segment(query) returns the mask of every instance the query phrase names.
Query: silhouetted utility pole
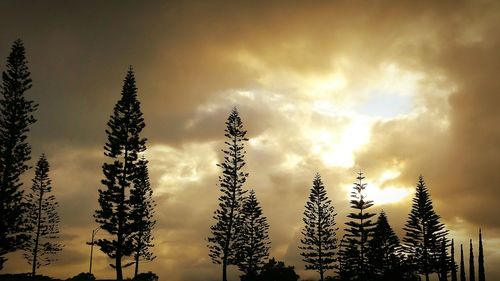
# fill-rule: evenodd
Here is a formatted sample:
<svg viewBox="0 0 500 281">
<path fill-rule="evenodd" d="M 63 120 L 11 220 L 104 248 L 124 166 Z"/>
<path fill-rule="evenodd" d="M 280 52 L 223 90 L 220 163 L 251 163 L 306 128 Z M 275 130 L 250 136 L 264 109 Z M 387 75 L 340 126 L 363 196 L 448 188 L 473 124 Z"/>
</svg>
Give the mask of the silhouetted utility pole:
<svg viewBox="0 0 500 281">
<path fill-rule="evenodd" d="M 93 230 L 92 229 L 91 242 L 87 242 L 86 244 L 91 246 L 90 255 L 89 270 L 89 274 L 92 274 L 92 270 L 93 252 L 94 240 L 95 236 L 100 229 L 100 227 L 99 227 Z"/>
</svg>

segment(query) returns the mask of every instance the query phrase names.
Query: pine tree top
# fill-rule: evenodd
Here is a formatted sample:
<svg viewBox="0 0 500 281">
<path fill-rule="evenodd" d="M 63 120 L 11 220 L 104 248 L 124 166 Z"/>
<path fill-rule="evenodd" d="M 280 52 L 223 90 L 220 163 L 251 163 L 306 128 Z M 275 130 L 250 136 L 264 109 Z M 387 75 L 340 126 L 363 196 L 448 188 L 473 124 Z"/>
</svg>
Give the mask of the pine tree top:
<svg viewBox="0 0 500 281">
<path fill-rule="evenodd" d="M 134 72 L 131 66 L 130 66 L 124 79 L 120 100 L 115 105 L 113 114 L 108 122 L 108 128 L 106 132 L 108 136 L 108 140 L 105 146 L 105 155 L 114 158 L 119 157 L 125 150 L 133 152 L 130 156 L 133 161 L 137 160 L 137 153 L 142 152 L 146 149 L 146 138 L 141 138 L 139 135 L 145 126 L 145 124 L 139 101 L 137 98 L 137 90 Z"/>
<path fill-rule="evenodd" d="M 50 167 L 49 163 L 44 153 L 39 158 L 35 170 L 35 178 L 32 180 L 33 184 L 32 189 L 35 190 L 39 190 L 45 192 L 50 192 L 52 188 L 50 178 L 48 178 L 48 174 Z"/>
<path fill-rule="evenodd" d="M 243 123 L 236 107 L 234 107 L 228 117 L 225 123 L 226 124 L 225 135 L 227 137 L 233 139 L 243 140 L 247 141 L 248 140 L 245 136 L 247 132 L 246 130 L 243 130 Z"/>
<path fill-rule="evenodd" d="M 417 185 L 415 196 L 412 201 L 413 201 L 412 208 L 408 220 L 403 229 L 407 232 L 407 237 L 405 237 L 404 241 L 412 244 L 416 243 L 415 239 L 418 237 L 417 233 L 424 231 L 421 226 L 424 222 L 426 226 L 425 232 L 427 236 L 425 240 L 437 242 L 448 233 L 444 228 L 444 224 L 440 223 L 440 217 L 434 210 L 430 195 L 422 175 L 420 175 Z"/>
<path fill-rule="evenodd" d="M 18 39 L 12 44 L 11 51 L 7 59 L 6 70 L 3 74 L 3 87 L 6 92 L 10 92 L 10 94 L 19 95 L 32 87 L 32 80 L 30 77 L 30 72 L 27 66 L 28 62 L 26 58 L 25 48 L 22 40 Z M 16 88 L 18 91 L 13 92 L 8 90 L 9 89 Z"/>
<path fill-rule="evenodd" d="M 388 219 L 384 211 L 382 210 L 379 215 L 377 219 L 376 225 L 374 229 L 374 236 L 378 236 L 377 235 L 388 238 L 393 239 L 399 243 L 399 240 L 396 235 L 394 231 L 390 225 L 388 221 Z"/>
</svg>

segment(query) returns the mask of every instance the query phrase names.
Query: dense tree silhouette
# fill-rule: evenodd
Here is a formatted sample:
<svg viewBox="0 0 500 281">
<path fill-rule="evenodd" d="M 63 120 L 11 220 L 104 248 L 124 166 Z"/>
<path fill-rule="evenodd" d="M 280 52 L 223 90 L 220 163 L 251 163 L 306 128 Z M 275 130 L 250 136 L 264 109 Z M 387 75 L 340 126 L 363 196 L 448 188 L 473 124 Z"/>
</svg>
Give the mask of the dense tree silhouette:
<svg viewBox="0 0 500 281">
<path fill-rule="evenodd" d="M 347 281 L 354 280 L 357 275 L 358 268 L 356 263 L 359 258 L 359 251 L 354 241 L 350 239 L 345 235 L 344 235 L 339 244 L 338 257 L 338 269 L 337 271 L 339 279 L 343 281 Z"/>
<path fill-rule="evenodd" d="M 42 154 L 39 159 L 36 166 L 35 173 L 31 190 L 27 195 L 27 238 L 24 244 L 24 256 L 28 263 L 32 265 L 32 276 L 36 276 L 36 271 L 40 266 L 49 264 L 57 260 L 52 256 L 62 249 L 62 245 L 53 240 L 58 239 L 60 218 L 56 210 L 58 205 L 54 195 L 51 195 L 52 188 L 51 181 L 49 177 L 49 164 L 44 154 Z"/>
<path fill-rule="evenodd" d="M 156 258 L 150 250 L 154 245 L 152 243 L 153 238 L 152 233 L 153 228 L 156 223 L 157 222 L 153 219 L 155 203 L 152 197 L 153 195 L 153 191 L 150 184 L 148 168 L 148 162 L 143 156 L 137 164 L 136 174 L 130 194 L 131 215 L 130 215 L 133 225 L 133 237 L 132 235 L 135 268 L 134 271 L 134 278 L 138 275 L 140 261 L 151 261 Z"/>
<path fill-rule="evenodd" d="M 457 265 L 455 261 L 455 252 L 454 243 L 454 239 L 452 239 L 451 246 L 450 266 L 451 272 L 451 281 L 457 281 Z"/>
<path fill-rule="evenodd" d="M 243 203 L 245 191 L 243 190 L 243 186 L 249 174 L 242 171 L 245 164 L 244 157 L 245 156 L 244 143 L 249 140 L 245 137 L 247 131 L 243 129 L 243 124 L 236 108 L 231 111 L 226 122 L 225 136 L 228 140 L 224 142 L 228 148 L 222 150 L 224 154 L 224 158 L 223 162 L 217 165 L 222 169 L 222 176 L 219 177 L 219 187 L 222 194 L 219 198 L 219 205 L 213 217 L 217 222 L 211 228 L 211 234 L 208 238 L 209 255 L 215 264 L 222 264 L 222 280 L 227 281 L 227 266 L 231 264 L 237 264 L 236 255 L 238 248 L 238 237 L 241 226 L 241 207 Z"/>
<path fill-rule="evenodd" d="M 350 220 L 344 223 L 349 227 L 345 229 L 347 238 L 351 243 L 355 245 L 359 254 L 358 257 L 350 261 L 353 265 L 357 267 L 357 275 L 354 279 L 358 280 L 365 281 L 369 267 L 368 261 L 366 253 L 368 248 L 368 244 L 376 224 L 370 219 L 376 214 L 366 211 L 373 206 L 373 201 L 367 199 L 367 197 L 364 192 L 366 188 L 366 183 L 363 183 L 364 176 L 362 172 L 359 172 L 357 178 L 358 181 L 354 183 L 353 190 L 351 193 L 350 207 L 354 210 L 347 216 Z"/>
<path fill-rule="evenodd" d="M 441 241 L 441 249 L 439 259 L 438 269 L 438 273 L 439 281 L 448 281 L 448 273 L 450 265 L 450 262 L 447 250 L 448 246 L 447 241 L 445 237 L 443 237 Z"/>
<path fill-rule="evenodd" d="M 269 240 L 268 231 L 269 227 L 266 217 L 262 215 L 262 210 L 256 197 L 254 190 L 250 190 L 249 195 L 244 201 L 241 212 L 241 231 L 238 237 L 238 246 L 237 261 L 239 269 L 245 273 L 242 280 L 253 281 L 255 280 L 258 272 L 261 269 L 269 255 Z"/>
<path fill-rule="evenodd" d="M 299 253 L 303 256 L 303 261 L 306 263 L 305 268 L 309 270 L 315 270 L 319 272 L 321 281 L 324 281 L 324 273 L 328 270 L 335 269 L 334 265 L 337 246 L 336 229 L 335 216 L 337 215 L 326 193 L 326 191 L 319 174 L 316 173 L 310 193 L 308 202 L 306 203 L 303 220 L 305 224 L 302 234 L 301 245 L 299 247 L 303 252 Z"/>
<path fill-rule="evenodd" d="M 21 188 L 22 184 L 19 177 L 30 168 L 26 163 L 30 159 L 31 147 L 27 141 L 27 134 L 29 130 L 29 126 L 36 122 L 33 113 L 37 109 L 37 104 L 27 98 L 24 93 L 32 87 L 32 82 L 27 64 L 24 45 L 21 40 L 16 40 L 13 44 L 6 65 L 6 69 L 2 74 L 2 84 L 0 90 L 0 271 L 6 259 L 5 255 L 22 247 L 24 224 L 23 192 Z"/>
<path fill-rule="evenodd" d="M 479 231 L 479 245 L 478 264 L 478 281 L 485 281 L 485 275 L 484 260 L 484 256 L 482 238 L 482 233 L 480 228 Z"/>
<path fill-rule="evenodd" d="M 474 257 L 473 250 L 472 239 L 470 239 L 470 243 L 469 247 L 470 251 L 469 256 L 469 281 L 475 281 L 475 274 Z"/>
<path fill-rule="evenodd" d="M 463 246 L 461 243 L 460 248 L 461 252 L 460 269 L 460 281 L 466 281 L 465 265 L 464 260 Z"/>
<path fill-rule="evenodd" d="M 131 208 L 129 195 L 131 186 L 137 178 L 138 154 L 145 150 L 146 139 L 139 136 L 145 125 L 140 107 L 140 103 L 137 99 L 137 89 L 133 71 L 130 66 L 125 78 L 120 100 L 116 103 L 113 114 L 108 122 L 107 139 L 105 146 L 105 155 L 109 160 L 103 164 L 103 171 L 105 178 L 101 181 L 105 188 L 99 190 L 99 208 L 94 215 L 97 223 L 112 236 L 112 240 L 100 239 L 96 242 L 104 253 L 115 260 L 115 264 L 110 264 L 116 271 L 116 277 L 118 281 L 123 280 L 122 267 L 122 258 L 131 255 L 134 249 L 133 244 L 134 225 L 130 217 Z"/>
<path fill-rule="evenodd" d="M 391 227 L 384 211 L 379 214 L 373 233 L 373 237 L 370 241 L 367 253 L 368 263 L 373 267 L 370 274 L 372 280 L 401 280 L 402 278 L 400 268 L 400 261 L 399 254 L 401 246 L 397 236 Z"/>
<path fill-rule="evenodd" d="M 429 275 L 434 272 L 438 272 L 441 241 L 447 234 L 443 224 L 439 222 L 440 217 L 436 213 L 433 208 L 431 198 L 422 176 L 420 176 L 417 186 L 415 195 L 409 217 L 403 229 L 407 232 L 403 239 L 404 247 L 406 253 L 410 258 L 411 262 L 415 265 L 418 272 L 425 275 L 426 281 L 429 281 Z"/>
<path fill-rule="evenodd" d="M 268 263 L 264 264 L 260 273 L 257 277 L 256 281 L 296 281 L 300 278 L 296 273 L 293 266 L 287 266 L 281 261 L 277 261 L 273 258 L 268 261 Z"/>
</svg>

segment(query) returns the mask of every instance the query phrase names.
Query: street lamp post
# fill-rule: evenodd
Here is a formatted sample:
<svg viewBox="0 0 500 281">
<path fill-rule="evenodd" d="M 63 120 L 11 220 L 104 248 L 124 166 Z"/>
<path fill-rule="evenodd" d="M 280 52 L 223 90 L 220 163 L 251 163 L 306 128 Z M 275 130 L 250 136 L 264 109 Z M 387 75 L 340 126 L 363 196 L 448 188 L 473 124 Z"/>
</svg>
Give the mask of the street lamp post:
<svg viewBox="0 0 500 281">
<path fill-rule="evenodd" d="M 94 240 L 95 236 L 100 229 L 100 227 L 96 228 L 97 229 L 92 230 L 91 242 L 88 242 L 85 244 L 90 245 L 91 249 L 90 250 L 90 261 L 89 270 L 89 274 L 92 274 L 92 268 L 93 252 Z"/>
</svg>

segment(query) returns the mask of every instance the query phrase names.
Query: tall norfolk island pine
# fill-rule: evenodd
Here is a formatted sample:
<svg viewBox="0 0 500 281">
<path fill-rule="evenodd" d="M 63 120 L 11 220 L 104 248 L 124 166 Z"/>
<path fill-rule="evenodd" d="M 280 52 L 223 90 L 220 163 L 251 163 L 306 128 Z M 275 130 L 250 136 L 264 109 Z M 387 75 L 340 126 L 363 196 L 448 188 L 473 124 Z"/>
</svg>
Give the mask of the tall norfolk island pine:
<svg viewBox="0 0 500 281">
<path fill-rule="evenodd" d="M 31 148 L 27 141 L 28 127 L 36 121 L 32 114 L 37 108 L 36 104 L 25 97 L 25 92 L 31 88 L 32 84 L 22 41 L 18 40 L 13 43 L 10 54 L 7 59 L 6 69 L 2 74 L 2 83 L 0 91 L 0 269 L 2 269 L 6 254 L 20 248 L 22 244 L 23 221 L 20 217 L 24 211 L 22 203 L 23 192 L 21 186 L 20 177 L 29 167 L 26 163 L 30 158 Z"/>
<path fill-rule="evenodd" d="M 438 271 L 440 253 L 442 240 L 447 234 L 443 224 L 439 222 L 440 217 L 434 211 L 430 196 L 422 176 L 420 176 L 416 189 L 416 192 L 408 219 L 403 229 L 407 232 L 403 240 L 405 251 L 409 255 L 410 259 L 417 267 L 418 272 L 425 275 L 427 281 L 429 281 L 429 275 L 434 272 Z"/>
<path fill-rule="evenodd" d="M 245 164 L 244 159 L 245 152 L 244 147 L 244 142 L 249 140 L 245 136 L 247 131 L 243 130 L 243 125 L 236 107 L 230 114 L 226 122 L 225 136 L 227 139 L 225 142 L 227 148 L 222 150 L 224 154 L 224 158 L 223 162 L 217 165 L 222 169 L 222 176 L 219 177 L 219 188 L 222 193 L 219 199 L 218 209 L 214 213 L 214 218 L 216 222 L 211 228 L 211 235 L 208 239 L 209 256 L 214 264 L 222 264 L 222 280 L 227 281 L 227 266 L 231 264 L 237 264 L 236 256 L 238 248 L 238 238 L 241 222 L 241 208 L 244 198 L 244 192 L 242 187 L 249 175 L 241 170 Z"/>
<path fill-rule="evenodd" d="M 313 185 L 311 189 L 308 202 L 306 203 L 303 220 L 305 224 L 304 228 L 302 232 L 303 237 L 301 241 L 302 246 L 298 247 L 304 252 L 300 252 L 306 265 L 305 268 L 309 270 L 315 270 L 319 272 L 321 281 L 324 281 L 324 273 L 328 270 L 334 269 L 335 256 L 337 247 L 336 228 L 335 218 L 336 214 L 330 200 L 329 200 L 319 174 L 317 174 L 313 181 Z"/>
<path fill-rule="evenodd" d="M 25 251 L 24 256 L 28 263 L 32 265 L 32 276 L 36 276 L 36 269 L 43 265 L 47 265 L 56 260 L 53 255 L 62 250 L 62 245 L 52 241 L 58 238 L 59 230 L 58 226 L 60 219 L 56 209 L 58 205 L 54 196 L 50 194 L 52 190 L 51 181 L 48 175 L 49 169 L 49 164 L 44 154 L 42 155 L 37 163 L 31 191 L 27 196 L 27 222 L 28 236 L 24 246 Z"/>
<path fill-rule="evenodd" d="M 114 107 L 114 112 L 107 124 L 108 128 L 106 131 L 108 139 L 104 147 L 109 161 L 104 163 L 102 167 L 105 178 L 101 181 L 105 188 L 99 190 L 99 208 L 94 215 L 97 223 L 112 236 L 114 236 L 112 240 L 104 239 L 99 239 L 96 243 L 109 257 L 115 259 L 115 265 L 110 265 L 116 269 L 116 279 L 119 281 L 123 280 L 122 267 L 122 258 L 129 256 L 133 253 L 133 245 L 134 225 L 130 217 L 131 209 L 129 194 L 131 186 L 137 178 L 138 153 L 143 152 L 146 148 L 146 139 L 139 136 L 145 126 L 137 95 L 137 90 L 133 71 L 131 67 L 125 76 L 121 97 Z"/>
<path fill-rule="evenodd" d="M 366 188 L 366 183 L 362 183 L 364 178 L 363 173 L 359 172 L 357 178 L 358 182 L 355 182 L 351 194 L 351 202 L 350 200 L 351 208 L 355 210 L 347 216 L 352 220 L 345 223 L 349 228 L 345 229 L 347 238 L 350 245 L 355 246 L 357 249 L 358 257 L 343 257 L 343 259 L 349 258 L 349 262 L 357 268 L 356 273 L 357 277 L 356 280 L 366 281 L 366 277 L 368 272 L 368 259 L 367 254 L 369 239 L 373 233 L 375 225 L 370 219 L 376 214 L 367 212 L 367 209 L 373 206 L 373 201 L 367 199 L 364 191 Z"/>
</svg>

